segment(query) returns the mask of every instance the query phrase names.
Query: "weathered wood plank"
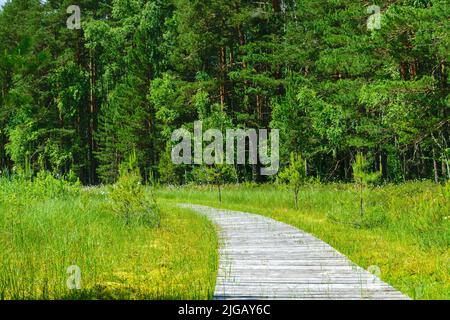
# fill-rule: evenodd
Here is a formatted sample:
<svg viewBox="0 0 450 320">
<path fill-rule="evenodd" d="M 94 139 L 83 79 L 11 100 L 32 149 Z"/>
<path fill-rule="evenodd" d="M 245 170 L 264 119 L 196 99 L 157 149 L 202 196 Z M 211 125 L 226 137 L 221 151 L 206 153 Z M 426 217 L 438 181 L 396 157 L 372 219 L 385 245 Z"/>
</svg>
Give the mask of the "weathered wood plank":
<svg viewBox="0 0 450 320">
<path fill-rule="evenodd" d="M 185 204 L 181 206 L 187 207 L 207 216 L 220 228 L 220 261 L 215 292 L 215 299 L 234 299 L 238 300 L 255 299 L 331 299 L 335 300 L 346 299 L 375 299 L 379 300 L 388 299 L 408 299 L 408 297 L 382 281 L 377 277 L 356 265 L 329 245 L 311 235 L 286 224 L 255 214 L 211 208 L 202 206 Z"/>
</svg>

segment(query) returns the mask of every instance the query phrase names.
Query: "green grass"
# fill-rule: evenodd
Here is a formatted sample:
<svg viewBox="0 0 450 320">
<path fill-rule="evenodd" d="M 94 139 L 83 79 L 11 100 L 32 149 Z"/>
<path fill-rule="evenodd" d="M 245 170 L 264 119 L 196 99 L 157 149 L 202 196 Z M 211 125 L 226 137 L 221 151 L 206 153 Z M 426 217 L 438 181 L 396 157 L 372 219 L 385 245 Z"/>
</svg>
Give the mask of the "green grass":
<svg viewBox="0 0 450 320">
<path fill-rule="evenodd" d="M 292 225 L 311 233 L 325 241 L 356 263 L 366 268 L 376 264 L 381 270 L 381 278 L 414 299 L 450 299 L 450 211 L 449 190 L 428 182 L 415 182 L 401 185 L 390 185 L 374 189 L 366 194 L 366 212 L 361 220 L 359 213 L 359 198 L 354 186 L 341 184 L 305 186 L 301 192 L 299 210 L 294 210 L 293 195 L 287 190 L 274 186 L 226 186 L 223 191 L 223 204 L 219 204 L 216 190 L 211 187 L 162 188 L 157 193 L 160 197 L 175 202 L 188 202 L 258 213 Z"/>
<path fill-rule="evenodd" d="M 366 211 L 364 217 L 360 218 L 358 195 L 352 184 L 306 185 L 300 193 L 300 210 L 293 210 L 293 197 L 290 191 L 272 185 L 256 186 L 252 185 L 228 186 L 223 189 L 223 203 L 219 205 L 216 189 L 207 187 L 164 188 L 157 190 L 158 204 L 162 211 L 161 229 L 138 224 L 126 225 L 123 219 L 112 213 L 110 197 L 103 188 L 81 189 L 43 176 L 34 182 L 0 179 L 0 299 L 210 299 L 213 294 L 218 261 L 217 251 L 218 241 L 213 225 L 205 218 L 175 205 L 179 202 L 188 202 L 257 213 L 285 222 L 311 233 L 324 240 L 358 264 L 366 268 L 372 265 L 380 266 L 382 279 L 415 299 L 450 299 L 450 211 L 449 190 L 428 182 L 420 182 L 386 186 L 374 189 L 366 194 Z M 68 278 L 67 267 L 77 265 L 81 270 L 81 290 L 68 290 L 66 283 Z"/>
<path fill-rule="evenodd" d="M 126 225 L 122 219 L 111 213 L 108 195 L 101 189 L 87 189 L 69 188 L 56 182 L 37 182 L 33 184 L 26 182 L 0 180 L 0 299 L 209 299 L 213 296 L 217 266 L 217 240 L 214 228 L 208 220 L 188 210 L 179 208 L 165 201 L 158 202 L 162 212 L 161 229 L 140 225 Z M 66 283 L 69 276 L 66 269 L 73 264 L 81 268 L 81 290 L 69 290 Z"/>
</svg>

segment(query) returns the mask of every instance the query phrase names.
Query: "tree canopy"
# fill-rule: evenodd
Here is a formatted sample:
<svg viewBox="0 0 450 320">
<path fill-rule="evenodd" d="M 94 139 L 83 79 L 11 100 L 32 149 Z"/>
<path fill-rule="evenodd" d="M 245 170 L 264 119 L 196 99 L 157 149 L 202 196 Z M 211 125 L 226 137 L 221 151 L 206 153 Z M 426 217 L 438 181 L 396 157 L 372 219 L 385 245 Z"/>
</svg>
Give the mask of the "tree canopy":
<svg viewBox="0 0 450 320">
<path fill-rule="evenodd" d="M 165 181 L 180 183 L 195 179 L 195 168 L 173 166 L 169 161 L 171 131 L 189 126 L 196 120 L 212 121 L 218 117 L 221 125 L 239 128 L 271 128 L 281 130 L 281 162 L 288 165 L 290 153 L 301 153 L 307 163 L 308 175 L 320 177 L 322 181 L 352 181 L 352 163 L 361 151 L 374 171 L 382 171 L 383 180 L 429 179 L 442 180 L 450 178 L 449 62 L 450 54 L 450 6 L 448 0 L 400 0 L 367 2 L 359 0 L 262 0 L 257 2 L 244 0 L 80 0 L 81 29 L 70 29 L 65 26 L 71 1 L 10 0 L 0 11 L 0 171 L 11 172 L 27 165 L 35 172 L 45 169 L 59 176 L 77 175 L 84 184 L 113 183 L 119 177 L 119 165 L 133 149 L 144 181 L 155 175 Z M 237 181 L 264 181 L 254 166 L 236 166 Z M 379 26 L 373 25 L 374 13 L 368 9 L 372 4 L 380 8 Z"/>
</svg>

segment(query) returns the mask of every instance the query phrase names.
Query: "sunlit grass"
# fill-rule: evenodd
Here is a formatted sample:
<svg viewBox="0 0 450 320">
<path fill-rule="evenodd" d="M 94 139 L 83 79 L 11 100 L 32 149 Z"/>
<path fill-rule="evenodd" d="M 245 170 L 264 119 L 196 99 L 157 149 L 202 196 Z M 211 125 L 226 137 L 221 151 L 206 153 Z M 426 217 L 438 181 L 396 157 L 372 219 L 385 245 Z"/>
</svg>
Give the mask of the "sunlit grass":
<svg viewBox="0 0 450 320">
<path fill-rule="evenodd" d="M 227 186 L 222 193 L 223 203 L 219 204 L 216 190 L 211 187 L 203 187 L 163 188 L 158 191 L 159 196 L 175 202 L 188 202 L 257 213 L 285 222 L 311 233 L 325 241 L 347 256 L 356 263 L 366 268 L 376 264 L 381 270 L 381 278 L 414 299 L 450 299 L 450 200 L 442 187 L 428 182 L 417 182 L 401 185 L 390 185 L 374 189 L 366 195 L 366 214 L 362 219 L 359 215 L 359 197 L 353 186 L 341 184 L 321 185 L 311 185 L 304 187 L 300 195 L 300 210 L 294 210 L 293 196 L 289 191 L 273 186 Z"/>
<path fill-rule="evenodd" d="M 448 195 L 442 187 L 426 182 L 410 183 L 398 186 L 390 185 L 374 189 L 366 195 L 366 215 L 360 219 L 358 196 L 353 186 L 340 184 L 324 185 L 308 185 L 300 192 L 300 210 L 294 210 L 293 196 L 289 191 L 273 186 L 227 186 L 223 191 L 223 204 L 219 205 L 216 188 L 208 187 L 161 188 L 157 192 L 158 203 L 162 213 L 161 229 L 137 224 L 128 225 L 111 212 L 110 199 L 104 189 L 95 188 L 91 189 L 69 188 L 42 181 L 32 184 L 19 181 L 0 181 L 0 299 L 208 299 L 213 295 L 217 266 L 217 240 L 214 227 L 207 219 L 175 205 L 180 202 L 189 202 L 259 213 L 298 227 L 319 237 L 365 268 L 375 265 L 381 268 L 381 278 L 415 299 L 450 299 L 450 204 Z M 68 278 L 67 267 L 77 265 L 81 270 L 81 290 L 68 290 L 66 283 Z"/>
<path fill-rule="evenodd" d="M 21 188 L 20 183 L 3 182 L 0 198 L 0 299 L 209 299 L 213 296 L 217 266 L 217 239 L 213 225 L 206 219 L 188 210 L 179 208 L 164 201 L 159 202 L 162 214 L 161 228 L 153 228 L 143 225 L 127 225 L 110 211 L 108 195 L 98 189 L 80 191 L 60 196 L 28 196 Z M 69 290 L 66 283 L 69 276 L 66 269 L 73 264 L 81 268 L 81 290 Z"/>
</svg>

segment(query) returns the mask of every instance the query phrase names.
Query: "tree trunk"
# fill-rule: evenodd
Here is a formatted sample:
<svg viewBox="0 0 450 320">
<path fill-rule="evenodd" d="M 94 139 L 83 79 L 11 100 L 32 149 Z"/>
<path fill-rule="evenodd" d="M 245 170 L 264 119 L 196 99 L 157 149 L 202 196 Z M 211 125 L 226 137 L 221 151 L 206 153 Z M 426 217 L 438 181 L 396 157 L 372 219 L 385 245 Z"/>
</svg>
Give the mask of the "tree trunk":
<svg viewBox="0 0 450 320">
<path fill-rule="evenodd" d="M 308 175 L 309 169 L 307 160 L 305 158 L 304 162 L 305 172 L 305 176 L 308 177 Z"/>
<path fill-rule="evenodd" d="M 94 154 L 96 148 L 94 134 L 96 130 L 96 113 L 97 113 L 95 93 L 96 77 L 95 64 L 92 49 L 89 52 L 89 65 L 90 83 L 89 106 L 89 115 L 88 122 L 89 120 L 88 131 L 88 143 L 89 147 L 88 154 L 88 168 L 89 166 L 88 183 L 91 184 L 95 184 L 95 174 L 96 168 Z"/>
<path fill-rule="evenodd" d="M 413 79 L 416 77 L 417 71 L 417 62 L 415 61 L 410 65 L 409 70 L 410 78 Z"/>
<path fill-rule="evenodd" d="M 448 78 L 446 70 L 446 63 L 444 59 L 440 64 L 441 82 L 441 92 L 442 97 L 445 97 L 448 93 Z M 448 120 L 444 125 L 442 129 L 442 134 L 445 148 L 446 146 L 447 148 L 447 142 L 450 138 L 450 125 Z M 448 108 L 445 103 L 444 105 L 443 103 L 442 114 L 443 119 L 449 119 Z M 447 162 L 446 168 L 447 170 L 447 178 L 450 179 L 450 169 L 448 163 L 448 158 L 446 158 Z M 445 170 L 441 173 L 445 176 Z"/>
<path fill-rule="evenodd" d="M 294 190 L 294 196 L 295 206 L 295 210 L 298 210 L 298 193 L 300 193 L 296 190 L 295 192 Z"/>
<path fill-rule="evenodd" d="M 386 151 L 381 151 L 381 157 L 380 161 L 382 168 L 382 174 L 383 180 L 387 180 L 389 176 L 388 165 L 388 155 Z"/>
<path fill-rule="evenodd" d="M 435 151 L 433 147 L 433 159 L 434 175 L 435 183 L 439 183 L 439 181 L 438 166 L 435 155 Z"/>
<path fill-rule="evenodd" d="M 448 160 L 444 162 L 446 162 L 447 179 L 450 180 L 450 167 L 448 159 L 446 159 Z"/>
<path fill-rule="evenodd" d="M 361 219 L 364 215 L 364 208 L 363 191 L 363 186 L 361 183 L 360 188 L 360 213 Z"/>
<path fill-rule="evenodd" d="M 406 156 L 405 152 L 402 152 L 402 162 L 403 180 L 406 181 L 407 177 L 407 167 Z"/>
<path fill-rule="evenodd" d="M 226 96 L 225 87 L 225 79 L 226 59 L 226 49 L 223 45 L 222 47 L 220 47 L 219 57 L 220 63 L 220 71 L 219 69 L 220 77 L 220 101 L 221 109 L 224 110 L 225 102 L 225 94 Z"/>
<path fill-rule="evenodd" d="M 239 39 L 239 44 L 241 47 L 245 45 L 246 43 L 245 36 L 242 29 L 242 26 L 238 26 L 237 30 Z M 245 61 L 244 62 L 243 60 L 242 65 L 245 70 L 247 67 L 247 65 Z M 241 52 L 240 52 L 241 54 L 243 53 Z"/>
<path fill-rule="evenodd" d="M 262 100 L 260 95 L 258 93 L 256 96 L 256 107 L 258 119 L 261 121 L 263 119 L 262 110 Z"/>
<path fill-rule="evenodd" d="M 443 159 L 441 162 L 441 172 L 444 179 L 448 178 L 446 176 L 446 167 L 445 162 Z"/>
<path fill-rule="evenodd" d="M 272 6 L 275 13 L 277 13 L 281 12 L 281 0 L 272 0 Z"/>
<path fill-rule="evenodd" d="M 405 62 L 404 64 L 402 61 L 400 70 L 401 78 L 402 80 L 406 80 L 406 67 Z"/>
</svg>

